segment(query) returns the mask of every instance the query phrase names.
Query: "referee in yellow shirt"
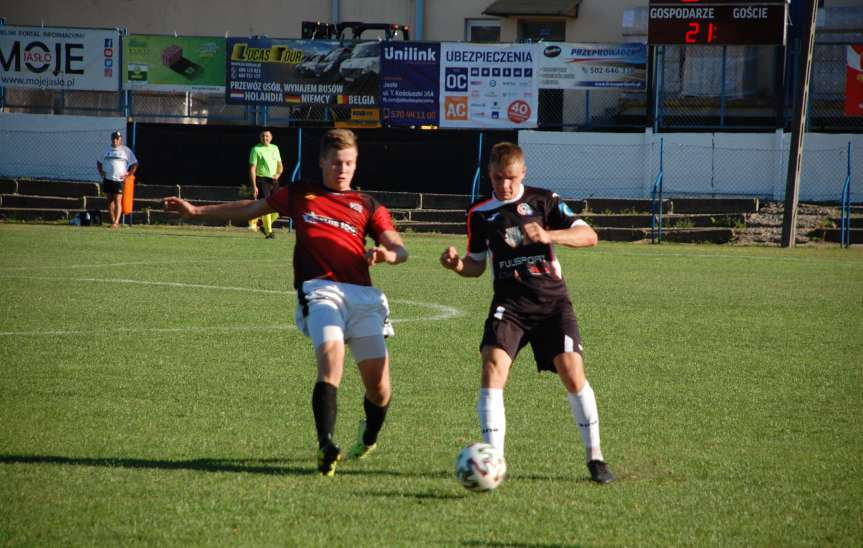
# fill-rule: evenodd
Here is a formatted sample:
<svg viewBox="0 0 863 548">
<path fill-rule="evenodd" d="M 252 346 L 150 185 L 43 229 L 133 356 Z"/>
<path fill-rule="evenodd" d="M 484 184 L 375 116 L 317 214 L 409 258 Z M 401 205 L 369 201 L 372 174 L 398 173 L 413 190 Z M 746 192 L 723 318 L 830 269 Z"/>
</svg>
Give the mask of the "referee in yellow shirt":
<svg viewBox="0 0 863 548">
<path fill-rule="evenodd" d="M 278 146 L 272 143 L 272 133 L 265 129 L 259 134 L 260 142 L 252 148 L 249 158 L 249 175 L 254 199 L 266 198 L 277 190 L 279 186 L 279 179 L 283 171 L 283 166 Z M 272 224 L 278 217 L 278 212 L 262 216 L 265 239 L 273 239 L 275 236 L 272 230 Z M 249 223 L 249 228 L 256 231 L 257 219 L 252 219 Z"/>
</svg>

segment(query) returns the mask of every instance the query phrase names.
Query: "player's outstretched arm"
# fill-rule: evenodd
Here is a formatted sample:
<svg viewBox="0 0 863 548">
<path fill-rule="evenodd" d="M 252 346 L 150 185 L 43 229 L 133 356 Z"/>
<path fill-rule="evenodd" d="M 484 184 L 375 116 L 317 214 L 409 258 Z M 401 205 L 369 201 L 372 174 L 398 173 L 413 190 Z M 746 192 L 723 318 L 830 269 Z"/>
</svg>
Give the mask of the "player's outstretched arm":
<svg viewBox="0 0 863 548">
<path fill-rule="evenodd" d="M 451 246 L 445 249 L 440 258 L 441 265 L 445 268 L 451 270 L 464 277 L 477 277 L 483 274 L 486 267 L 486 261 L 477 261 L 468 256 L 460 257 L 455 247 Z"/>
<path fill-rule="evenodd" d="M 378 245 L 365 251 L 365 257 L 370 267 L 371 266 L 378 263 L 398 264 L 404 262 L 408 259 L 408 253 L 398 232 L 393 230 L 387 230 L 380 235 Z"/>
<path fill-rule="evenodd" d="M 207 218 L 221 220 L 243 222 L 267 214 L 275 212 L 275 210 L 269 206 L 265 200 L 244 200 L 208 205 L 194 205 L 187 201 L 177 197 L 167 197 L 162 200 L 166 211 L 174 211 L 187 218 Z"/>
<path fill-rule="evenodd" d="M 535 222 L 524 224 L 523 229 L 525 239 L 529 242 L 560 245 L 574 248 L 595 246 L 598 242 L 598 237 L 595 231 L 587 223 L 577 225 L 569 228 L 558 230 L 547 230 Z"/>
</svg>

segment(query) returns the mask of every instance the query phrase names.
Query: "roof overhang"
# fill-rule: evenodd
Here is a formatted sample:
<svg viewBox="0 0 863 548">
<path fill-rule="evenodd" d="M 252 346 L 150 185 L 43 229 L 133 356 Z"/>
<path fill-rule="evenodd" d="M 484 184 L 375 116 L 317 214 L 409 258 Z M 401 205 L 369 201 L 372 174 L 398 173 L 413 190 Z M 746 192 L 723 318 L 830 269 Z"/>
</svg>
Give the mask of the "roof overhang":
<svg viewBox="0 0 863 548">
<path fill-rule="evenodd" d="M 577 17 L 578 13 L 578 7 L 581 0 L 496 0 L 489 5 L 483 12 L 484 15 L 488 15 L 504 17 L 517 16 L 552 16 Z"/>
</svg>

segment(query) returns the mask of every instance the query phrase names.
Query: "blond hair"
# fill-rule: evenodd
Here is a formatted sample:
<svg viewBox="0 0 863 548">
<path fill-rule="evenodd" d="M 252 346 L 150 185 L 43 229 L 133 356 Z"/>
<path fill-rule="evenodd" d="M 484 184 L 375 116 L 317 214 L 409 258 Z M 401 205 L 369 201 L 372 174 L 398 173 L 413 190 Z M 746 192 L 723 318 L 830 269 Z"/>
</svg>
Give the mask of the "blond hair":
<svg viewBox="0 0 863 548">
<path fill-rule="evenodd" d="M 522 149 L 516 144 L 509 142 L 501 142 L 494 145 L 492 148 L 489 160 L 489 165 L 503 168 L 514 163 L 524 163 L 524 155 Z"/>
<path fill-rule="evenodd" d="M 357 141 L 356 136 L 350 129 L 330 129 L 322 137 L 320 145 L 320 158 L 326 156 L 330 150 L 340 150 L 352 148 L 357 148 Z"/>
</svg>

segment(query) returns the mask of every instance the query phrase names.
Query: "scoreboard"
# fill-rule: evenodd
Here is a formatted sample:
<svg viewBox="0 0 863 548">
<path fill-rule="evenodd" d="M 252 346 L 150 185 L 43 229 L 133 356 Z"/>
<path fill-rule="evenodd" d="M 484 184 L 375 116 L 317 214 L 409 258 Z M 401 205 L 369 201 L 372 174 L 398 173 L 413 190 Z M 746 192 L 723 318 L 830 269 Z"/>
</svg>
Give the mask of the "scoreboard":
<svg viewBox="0 0 863 548">
<path fill-rule="evenodd" d="M 685 45 L 785 45 L 786 36 L 787 0 L 649 0 L 648 41 L 650 45 L 680 44 Z"/>
</svg>

